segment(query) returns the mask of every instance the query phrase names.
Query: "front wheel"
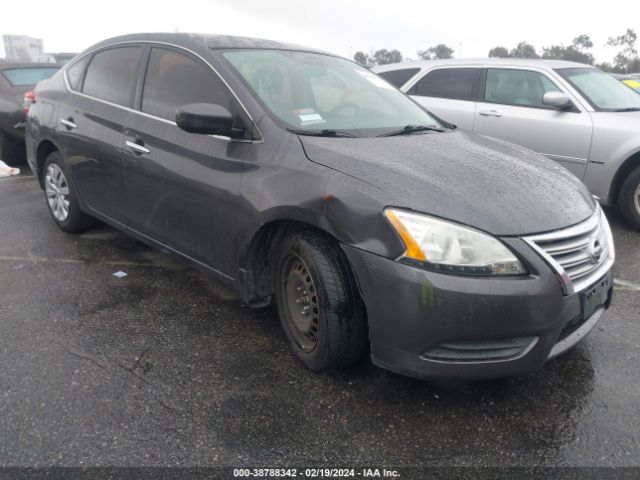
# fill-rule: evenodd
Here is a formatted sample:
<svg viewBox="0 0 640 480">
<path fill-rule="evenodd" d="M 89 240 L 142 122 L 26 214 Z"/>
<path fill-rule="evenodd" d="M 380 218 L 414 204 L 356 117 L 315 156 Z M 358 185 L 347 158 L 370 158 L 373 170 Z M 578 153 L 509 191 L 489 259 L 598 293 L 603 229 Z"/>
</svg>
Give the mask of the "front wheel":
<svg viewBox="0 0 640 480">
<path fill-rule="evenodd" d="M 318 372 L 330 369 L 340 369 L 352 364 L 362 356 L 367 344 L 367 332 L 365 311 L 347 262 L 337 244 L 329 238 L 309 231 L 302 231 L 290 235 L 281 246 L 276 265 L 275 280 L 276 300 L 280 319 L 294 354 L 310 370 Z"/>
<path fill-rule="evenodd" d="M 75 187 L 71 181 L 65 167 L 62 155 L 57 151 L 50 154 L 46 159 L 43 170 L 43 181 L 46 200 L 51 215 L 60 229 L 67 232 L 79 232 L 88 228 L 93 225 L 95 219 L 83 212 L 80 208 Z"/>
<path fill-rule="evenodd" d="M 636 167 L 627 178 L 624 182 L 620 191 L 619 202 L 620 209 L 628 224 L 636 231 L 640 231 L 640 167 Z"/>
</svg>

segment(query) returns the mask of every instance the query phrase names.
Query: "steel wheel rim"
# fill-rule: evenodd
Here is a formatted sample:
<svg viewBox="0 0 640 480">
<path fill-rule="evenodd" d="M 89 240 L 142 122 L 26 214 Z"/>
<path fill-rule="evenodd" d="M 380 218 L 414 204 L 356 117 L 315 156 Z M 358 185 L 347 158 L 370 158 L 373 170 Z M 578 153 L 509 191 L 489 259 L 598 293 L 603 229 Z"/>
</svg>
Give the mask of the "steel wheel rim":
<svg viewBox="0 0 640 480">
<path fill-rule="evenodd" d="M 282 277 L 282 290 L 284 294 L 284 305 L 288 327 L 298 346 L 305 352 L 310 352 L 314 350 L 318 342 L 319 314 L 320 313 L 317 296 L 317 290 L 309 269 L 303 260 L 298 255 L 290 255 L 283 264 Z"/>
<path fill-rule="evenodd" d="M 57 221 L 62 222 L 66 221 L 69 215 L 69 188 L 67 180 L 61 168 L 57 164 L 53 163 L 47 167 L 45 175 L 45 192 L 50 210 Z"/>
<path fill-rule="evenodd" d="M 636 211 L 640 216 L 640 185 L 639 183 L 635 191 L 634 198 L 634 203 Z"/>
</svg>

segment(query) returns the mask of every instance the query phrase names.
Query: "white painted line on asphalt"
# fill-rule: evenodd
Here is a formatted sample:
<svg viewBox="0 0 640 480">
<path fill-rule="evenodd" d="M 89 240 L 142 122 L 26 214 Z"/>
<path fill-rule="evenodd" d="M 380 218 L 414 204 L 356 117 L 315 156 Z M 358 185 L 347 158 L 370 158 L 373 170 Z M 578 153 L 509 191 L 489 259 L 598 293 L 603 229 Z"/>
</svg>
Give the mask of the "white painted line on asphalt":
<svg viewBox="0 0 640 480">
<path fill-rule="evenodd" d="M 116 260 L 109 260 L 91 261 L 75 258 L 54 258 L 31 256 L 4 256 L 0 255 L 0 262 L 24 262 L 37 264 L 40 263 L 51 263 L 74 264 L 92 265 L 93 264 L 99 265 L 118 266 L 141 267 L 175 268 L 180 268 L 179 264 L 144 262 L 140 262 Z"/>
<path fill-rule="evenodd" d="M 630 291 L 635 291 L 640 292 L 640 285 L 630 282 L 618 279 L 614 279 L 614 286 L 617 290 Z"/>
</svg>

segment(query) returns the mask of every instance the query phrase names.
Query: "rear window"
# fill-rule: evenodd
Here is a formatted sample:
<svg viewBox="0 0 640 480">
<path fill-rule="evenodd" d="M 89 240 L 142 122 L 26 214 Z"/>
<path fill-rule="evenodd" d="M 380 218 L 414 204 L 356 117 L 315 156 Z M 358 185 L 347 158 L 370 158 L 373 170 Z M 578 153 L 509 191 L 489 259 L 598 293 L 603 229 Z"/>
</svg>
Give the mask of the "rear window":
<svg viewBox="0 0 640 480">
<path fill-rule="evenodd" d="M 60 67 L 44 67 L 42 68 L 25 68 L 7 69 L 2 71 L 3 76 L 7 79 L 12 86 L 29 86 L 34 85 L 41 81 L 49 78 L 55 74 Z"/>
<path fill-rule="evenodd" d="M 450 68 L 448 69 L 440 69 L 431 71 L 417 83 L 410 93 L 415 95 L 442 98 L 472 101 L 476 99 L 476 94 L 480 77 L 480 68 Z"/>
<path fill-rule="evenodd" d="M 82 92 L 88 95 L 120 105 L 130 106 L 133 96 L 142 49 L 141 47 L 119 47 L 96 53 L 93 57 L 86 71 Z"/>
<path fill-rule="evenodd" d="M 421 69 L 417 68 L 408 68 L 406 69 L 394 70 L 382 72 L 378 73 L 378 75 L 397 88 L 399 88 L 407 82 L 411 78 Z"/>
</svg>

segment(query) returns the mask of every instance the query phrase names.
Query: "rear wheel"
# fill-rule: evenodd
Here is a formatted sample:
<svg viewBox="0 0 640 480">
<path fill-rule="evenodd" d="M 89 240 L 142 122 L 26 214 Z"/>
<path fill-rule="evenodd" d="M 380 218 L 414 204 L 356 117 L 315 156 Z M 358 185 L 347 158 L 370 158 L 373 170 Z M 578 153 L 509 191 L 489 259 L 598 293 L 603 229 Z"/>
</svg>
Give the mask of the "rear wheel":
<svg viewBox="0 0 640 480">
<path fill-rule="evenodd" d="M 619 202 L 620 209 L 628 224 L 636 231 L 640 231 L 640 167 L 637 167 L 627 178 L 624 182 L 620 191 Z"/>
<path fill-rule="evenodd" d="M 77 192 L 66 170 L 61 154 L 57 151 L 50 154 L 46 159 L 43 170 L 43 181 L 46 200 L 52 217 L 60 229 L 67 232 L 79 232 L 88 228 L 94 224 L 95 220 L 80 209 L 78 201 Z"/>
<path fill-rule="evenodd" d="M 316 372 L 347 367 L 361 357 L 367 345 L 367 333 L 365 311 L 347 262 L 339 248 L 331 239 L 309 231 L 300 231 L 289 236 L 281 246 L 277 261 L 275 279 L 276 300 L 280 319 L 294 354 L 306 367 Z"/>
</svg>

